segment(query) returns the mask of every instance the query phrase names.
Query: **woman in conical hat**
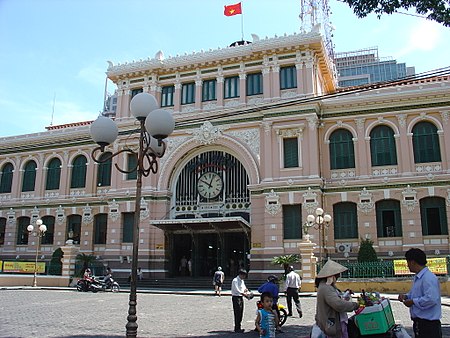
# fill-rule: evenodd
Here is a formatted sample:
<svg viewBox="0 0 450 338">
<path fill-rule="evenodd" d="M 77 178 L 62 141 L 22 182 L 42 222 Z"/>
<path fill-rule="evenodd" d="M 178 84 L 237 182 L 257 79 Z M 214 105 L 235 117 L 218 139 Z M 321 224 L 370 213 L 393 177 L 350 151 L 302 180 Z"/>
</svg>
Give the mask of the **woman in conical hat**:
<svg viewBox="0 0 450 338">
<path fill-rule="evenodd" d="M 315 284 L 317 288 L 316 323 L 328 338 L 348 338 L 347 326 L 348 318 L 346 313 L 358 309 L 359 305 L 358 303 L 345 300 L 341 298 L 340 293 L 335 284 L 341 273 L 347 270 L 347 268 L 336 262 L 331 260 L 328 260 L 316 277 Z"/>
</svg>

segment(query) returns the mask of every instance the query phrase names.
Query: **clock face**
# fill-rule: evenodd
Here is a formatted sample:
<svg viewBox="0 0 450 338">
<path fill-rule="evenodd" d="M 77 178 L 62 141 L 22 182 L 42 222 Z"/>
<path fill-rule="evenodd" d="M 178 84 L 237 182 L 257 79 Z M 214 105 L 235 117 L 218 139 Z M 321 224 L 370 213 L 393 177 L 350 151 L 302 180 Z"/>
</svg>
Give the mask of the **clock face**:
<svg viewBox="0 0 450 338">
<path fill-rule="evenodd" d="M 197 187 L 199 195 L 205 198 L 210 199 L 214 198 L 218 196 L 222 190 L 223 186 L 223 182 L 221 178 L 217 173 L 212 172 L 208 172 L 199 177 Z"/>
</svg>

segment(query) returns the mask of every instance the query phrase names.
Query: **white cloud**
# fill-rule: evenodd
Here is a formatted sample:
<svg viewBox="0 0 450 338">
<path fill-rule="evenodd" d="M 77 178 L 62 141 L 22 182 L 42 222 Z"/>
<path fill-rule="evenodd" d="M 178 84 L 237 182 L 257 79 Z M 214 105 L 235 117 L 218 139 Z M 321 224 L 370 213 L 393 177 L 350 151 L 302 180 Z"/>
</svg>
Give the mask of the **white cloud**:
<svg viewBox="0 0 450 338">
<path fill-rule="evenodd" d="M 396 53 L 396 56 L 404 56 L 416 52 L 428 52 L 433 50 L 437 48 L 441 42 L 442 27 L 438 24 L 434 22 L 430 21 L 422 20 L 419 25 L 414 25 L 409 32 L 409 36 L 406 41 L 406 45 Z"/>
</svg>

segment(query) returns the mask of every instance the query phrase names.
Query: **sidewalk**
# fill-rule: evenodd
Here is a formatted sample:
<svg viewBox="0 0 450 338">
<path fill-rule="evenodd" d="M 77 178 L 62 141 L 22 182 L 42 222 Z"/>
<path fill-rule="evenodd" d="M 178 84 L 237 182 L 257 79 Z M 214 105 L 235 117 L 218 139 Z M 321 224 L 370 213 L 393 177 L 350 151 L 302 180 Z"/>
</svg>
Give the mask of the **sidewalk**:
<svg viewBox="0 0 450 338">
<path fill-rule="evenodd" d="M 136 293 L 161 294 L 168 294 L 191 295 L 215 296 L 214 290 L 200 290 L 178 289 L 138 289 Z M 0 287 L 0 290 L 34 290 L 38 289 L 45 290 L 74 291 L 77 291 L 75 287 L 46 287 L 16 286 L 8 286 L 6 287 Z M 398 294 L 385 294 L 383 293 L 380 295 L 392 301 L 397 301 Z M 441 299 L 442 306 L 450 307 L 450 297 L 446 296 L 442 296 Z M 299 292 L 300 297 L 316 297 L 316 292 Z M 222 291 L 222 296 L 231 296 L 231 291 L 227 290 Z M 129 288 L 121 288 L 120 293 L 128 293 L 130 292 Z M 254 292 L 255 297 L 259 296 L 259 292 Z M 281 293 L 281 297 L 285 297 L 283 293 Z"/>
</svg>

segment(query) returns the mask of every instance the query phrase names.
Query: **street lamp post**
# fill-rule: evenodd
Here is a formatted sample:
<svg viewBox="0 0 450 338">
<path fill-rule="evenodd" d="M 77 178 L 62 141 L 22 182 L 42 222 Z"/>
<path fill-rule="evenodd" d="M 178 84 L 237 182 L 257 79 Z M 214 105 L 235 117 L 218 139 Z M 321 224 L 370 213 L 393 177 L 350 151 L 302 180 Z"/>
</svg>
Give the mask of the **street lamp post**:
<svg viewBox="0 0 450 338">
<path fill-rule="evenodd" d="M 304 226 L 305 227 L 305 231 L 307 234 L 307 229 L 313 227 L 319 231 L 319 243 L 320 241 L 319 249 L 319 254 L 321 264 L 322 262 L 322 247 L 325 252 L 326 256 L 328 256 L 328 251 L 325 245 L 325 228 L 329 226 L 332 218 L 329 214 L 325 213 L 322 208 L 317 208 L 315 211 L 316 216 L 310 213 L 307 217 L 307 220 Z"/>
<path fill-rule="evenodd" d="M 98 163 L 103 163 L 122 153 L 127 153 L 137 157 L 137 164 L 135 168 L 124 170 L 115 164 L 116 169 L 123 173 L 129 173 L 136 172 L 137 174 L 135 201 L 135 209 L 133 231 L 133 241 L 132 266 L 130 286 L 129 307 L 126 328 L 126 337 L 137 337 L 137 327 L 138 329 L 136 303 L 137 305 L 137 297 L 136 293 L 137 283 L 138 251 L 139 239 L 140 207 L 142 184 L 142 176 L 148 177 L 151 173 L 157 174 L 158 168 L 158 163 L 156 159 L 164 155 L 166 148 L 166 143 L 162 140 L 172 133 L 174 128 L 174 119 L 169 111 L 162 109 L 158 109 L 158 105 L 154 96 L 148 93 L 139 93 L 133 97 L 130 103 L 130 110 L 133 115 L 139 122 L 139 145 L 137 149 L 132 149 L 128 146 L 106 157 L 100 155 L 105 151 L 105 147 L 115 141 L 118 135 L 118 127 L 111 119 L 100 115 L 92 124 L 90 128 L 90 132 L 92 139 L 100 146 L 93 150 L 91 155 L 93 160 Z"/>
<path fill-rule="evenodd" d="M 34 270 L 33 285 L 31 286 L 36 287 L 37 285 L 37 274 L 38 266 L 37 266 L 39 250 L 40 250 L 41 240 L 47 230 L 47 226 L 45 225 L 41 219 L 37 219 L 36 222 L 37 232 L 36 230 L 35 236 L 38 237 L 38 242 L 36 247 L 35 262 Z M 31 225 L 28 225 L 27 229 L 30 235 L 32 234 L 34 230 L 34 226 L 30 224 Z"/>
</svg>

